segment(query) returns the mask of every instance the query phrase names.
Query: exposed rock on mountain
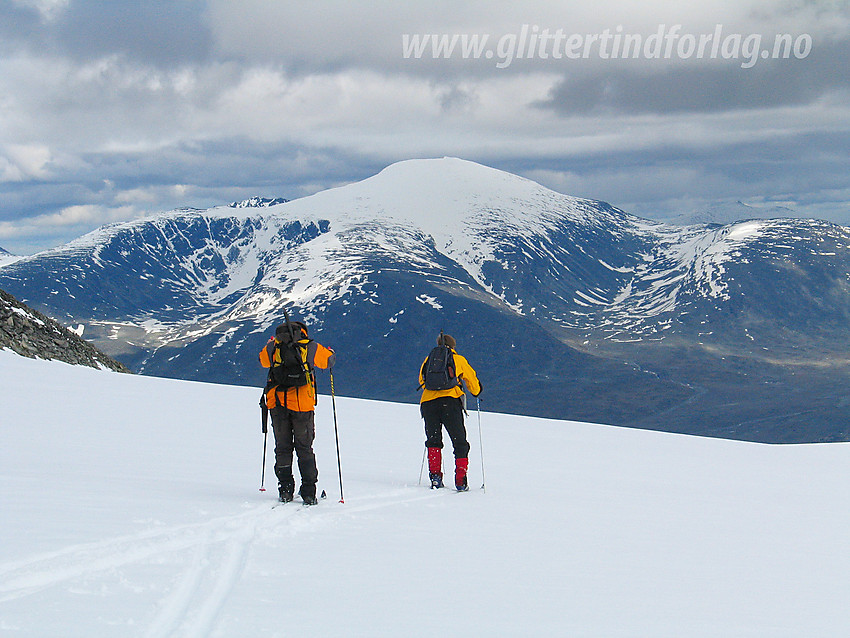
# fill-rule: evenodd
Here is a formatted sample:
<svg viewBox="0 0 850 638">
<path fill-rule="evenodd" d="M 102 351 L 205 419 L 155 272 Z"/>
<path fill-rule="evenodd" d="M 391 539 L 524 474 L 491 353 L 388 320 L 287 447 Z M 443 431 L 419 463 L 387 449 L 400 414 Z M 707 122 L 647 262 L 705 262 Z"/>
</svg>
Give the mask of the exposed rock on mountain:
<svg viewBox="0 0 850 638">
<path fill-rule="evenodd" d="M 232 208 L 264 208 L 288 202 L 286 201 L 290 201 L 284 198 L 273 198 L 254 197 L 238 202 L 234 202 L 229 205 Z"/>
<path fill-rule="evenodd" d="M 92 345 L 51 319 L 21 303 L 10 294 L 0 289 L 0 348 L 7 348 L 23 356 L 48 360 L 57 360 L 76 365 L 82 365 L 98 368 L 105 368 L 120 372 L 130 372 L 124 365 L 105 355 Z"/>
</svg>

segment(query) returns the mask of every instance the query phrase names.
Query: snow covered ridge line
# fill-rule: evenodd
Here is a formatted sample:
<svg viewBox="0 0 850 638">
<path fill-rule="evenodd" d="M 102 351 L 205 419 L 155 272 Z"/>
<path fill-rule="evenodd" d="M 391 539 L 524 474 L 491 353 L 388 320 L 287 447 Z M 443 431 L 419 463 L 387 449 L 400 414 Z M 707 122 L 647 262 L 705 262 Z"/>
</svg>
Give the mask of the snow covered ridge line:
<svg viewBox="0 0 850 638">
<path fill-rule="evenodd" d="M 7 254 L 3 254 L 5 255 L 0 255 L 0 268 L 14 263 L 23 259 L 24 257 Z"/>
<path fill-rule="evenodd" d="M 22 259 L 22 257 L 13 254 L 0 247 L 0 269 L 4 266 L 8 265 Z"/>
<path fill-rule="evenodd" d="M 740 67 L 746 69 L 752 68 L 761 60 L 774 59 L 805 59 L 813 50 L 813 37 L 807 33 L 798 34 L 778 33 L 773 36 L 772 46 L 761 46 L 766 34 L 756 33 L 726 33 L 724 25 L 718 23 L 712 33 L 695 33 L 683 32 L 683 24 L 659 24 L 655 32 L 650 34 L 625 32 L 622 25 L 596 33 L 569 33 L 563 28 L 552 29 L 524 23 L 517 32 L 503 34 L 496 39 L 489 33 L 402 34 L 402 55 L 404 59 L 434 59 L 495 60 L 496 69 L 506 69 L 516 60 L 573 60 L 594 58 L 603 59 L 674 59 L 678 60 L 701 59 L 742 60 Z"/>
</svg>

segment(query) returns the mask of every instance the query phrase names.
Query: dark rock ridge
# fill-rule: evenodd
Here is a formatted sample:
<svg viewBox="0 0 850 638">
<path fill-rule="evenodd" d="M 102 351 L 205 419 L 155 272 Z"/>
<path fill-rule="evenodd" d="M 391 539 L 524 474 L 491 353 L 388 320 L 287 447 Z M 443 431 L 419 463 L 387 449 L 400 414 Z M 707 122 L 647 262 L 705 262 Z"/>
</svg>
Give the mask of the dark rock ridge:
<svg viewBox="0 0 850 638">
<path fill-rule="evenodd" d="M 50 360 L 58 360 L 71 364 L 99 368 L 105 368 L 119 372 L 131 373 L 124 365 L 112 359 L 73 332 L 46 316 L 28 307 L 4 291 L 0 289 L 0 348 L 7 348 L 22 356 Z"/>
<path fill-rule="evenodd" d="M 238 202 L 232 202 L 228 207 L 235 208 L 266 208 L 290 201 L 282 197 L 274 198 L 255 197 L 257 196 Z"/>
</svg>

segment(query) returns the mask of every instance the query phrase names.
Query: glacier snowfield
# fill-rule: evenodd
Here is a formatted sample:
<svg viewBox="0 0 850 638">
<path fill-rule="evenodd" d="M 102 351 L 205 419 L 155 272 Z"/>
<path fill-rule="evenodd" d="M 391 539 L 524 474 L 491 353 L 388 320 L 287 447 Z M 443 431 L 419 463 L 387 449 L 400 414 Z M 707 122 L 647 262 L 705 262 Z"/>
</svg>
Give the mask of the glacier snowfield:
<svg viewBox="0 0 850 638">
<path fill-rule="evenodd" d="M 317 410 L 317 453 L 321 485 L 329 497 L 312 509 L 293 504 L 276 506 L 269 441 L 265 492 L 259 492 L 262 450 L 257 389 L 125 375 L 27 359 L 0 350 L 2 421 L 0 432 L 0 633 L 5 637 L 174 637 L 371 636 L 837 637 L 850 633 L 845 603 L 850 592 L 850 555 L 848 551 L 850 459 L 849 444 L 773 446 L 483 412 L 472 411 L 467 423 L 472 446 L 469 494 L 429 490 L 419 484 L 424 435 L 416 406 L 336 397 L 346 503 L 340 504 L 330 396 L 322 396 Z M 482 489 L 481 448 L 486 469 L 486 492 Z"/>
</svg>

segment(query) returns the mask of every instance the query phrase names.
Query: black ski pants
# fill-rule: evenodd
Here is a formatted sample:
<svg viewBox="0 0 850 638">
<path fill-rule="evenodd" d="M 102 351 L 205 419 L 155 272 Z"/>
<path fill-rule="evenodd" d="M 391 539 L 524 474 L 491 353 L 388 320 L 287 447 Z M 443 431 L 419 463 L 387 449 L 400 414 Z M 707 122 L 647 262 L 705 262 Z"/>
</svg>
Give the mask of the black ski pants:
<svg viewBox="0 0 850 638">
<path fill-rule="evenodd" d="M 470 448 L 464 423 L 463 406 L 461 399 L 453 397 L 441 397 L 421 403 L 420 408 L 421 414 L 425 422 L 426 442 L 426 447 L 443 448 L 442 433 L 442 428 L 445 428 L 452 442 L 455 458 L 468 458 Z"/>
<path fill-rule="evenodd" d="M 302 483 L 300 492 L 302 497 L 315 497 L 318 473 L 313 446 L 315 434 L 314 411 L 304 412 L 294 411 L 282 406 L 270 409 L 275 440 L 275 473 L 282 488 L 294 491 L 294 482 L 292 470 L 293 458 L 293 449 L 296 454 Z"/>
</svg>

